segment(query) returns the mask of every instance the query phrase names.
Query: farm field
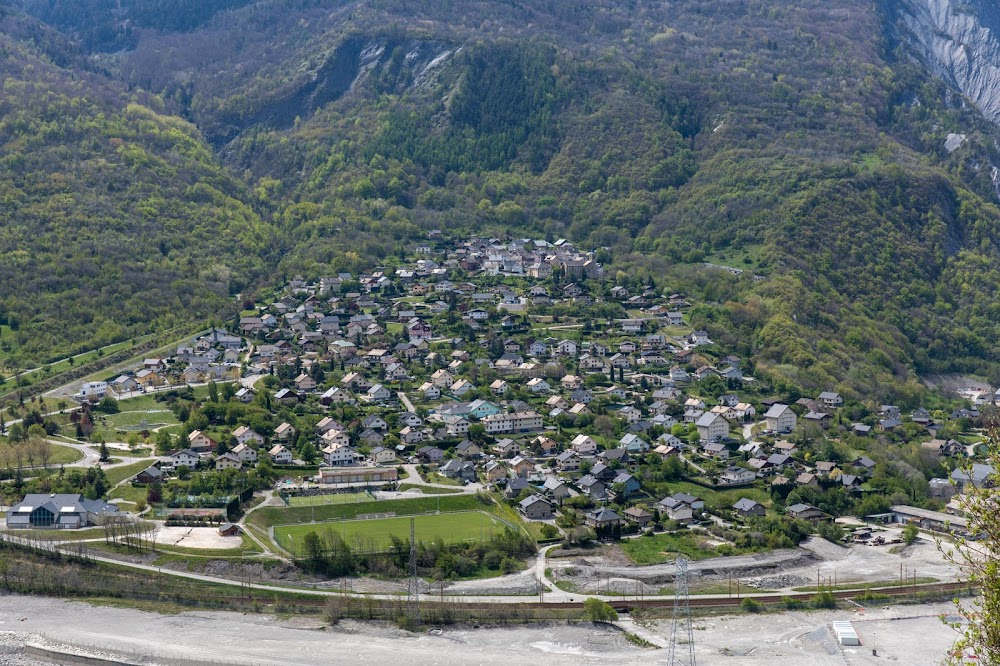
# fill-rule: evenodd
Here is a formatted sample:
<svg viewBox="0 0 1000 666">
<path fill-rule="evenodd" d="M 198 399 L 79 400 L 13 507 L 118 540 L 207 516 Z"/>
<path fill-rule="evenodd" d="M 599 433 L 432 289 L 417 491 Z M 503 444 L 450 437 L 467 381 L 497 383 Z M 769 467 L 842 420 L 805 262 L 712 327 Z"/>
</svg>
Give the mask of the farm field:
<svg viewBox="0 0 1000 666">
<path fill-rule="evenodd" d="M 374 501 L 374 496 L 368 492 L 362 492 L 358 493 L 340 493 L 327 495 L 290 497 L 288 501 L 289 505 L 297 507 L 302 506 L 319 506 L 328 505 L 345 504 Z"/>
<path fill-rule="evenodd" d="M 302 544 L 306 534 L 314 531 L 320 533 L 329 530 L 339 533 L 345 541 L 353 547 L 365 550 L 383 550 L 389 547 L 393 535 L 405 541 L 409 539 L 411 517 L 404 516 L 390 518 L 346 521 L 318 524 L 285 525 L 274 527 L 275 539 L 280 546 L 291 553 L 297 552 L 297 544 Z M 456 513 L 414 516 L 416 541 L 430 542 L 439 538 L 449 543 L 477 541 L 483 539 L 504 528 L 504 523 L 486 513 L 478 511 Z"/>
</svg>

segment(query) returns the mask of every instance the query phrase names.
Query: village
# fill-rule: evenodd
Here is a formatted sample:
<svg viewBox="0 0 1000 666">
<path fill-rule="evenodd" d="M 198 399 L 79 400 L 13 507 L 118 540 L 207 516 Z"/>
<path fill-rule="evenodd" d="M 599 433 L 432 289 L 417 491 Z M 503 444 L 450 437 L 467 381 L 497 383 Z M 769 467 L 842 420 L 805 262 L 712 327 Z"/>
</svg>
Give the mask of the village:
<svg viewBox="0 0 1000 666">
<path fill-rule="evenodd" d="M 233 497 L 268 492 L 290 509 L 311 505 L 310 524 L 340 502 L 434 496 L 448 506 L 473 492 L 513 508 L 500 519 L 544 544 L 562 541 L 569 547 L 616 540 L 635 565 L 669 562 L 680 552 L 699 559 L 793 547 L 814 532 L 838 542 L 876 539 L 866 524 L 899 523 L 937 532 L 965 532 L 961 492 L 965 483 L 982 483 L 993 469 L 973 462 L 979 449 L 979 404 L 956 396 L 950 409 L 901 408 L 845 399 L 832 388 L 809 396 L 781 394 L 751 374 L 753 363 L 715 345 L 707 331 L 691 327 L 691 301 L 663 286 L 608 279 L 593 252 L 579 252 L 567 241 L 472 239 L 454 244 L 435 233 L 397 265 L 366 273 L 294 279 L 271 298 L 245 305 L 240 318 L 179 345 L 171 356 L 148 358 L 129 371 L 79 386 L 80 415 L 60 428 L 81 440 L 156 452 L 101 510 L 131 509 L 176 525 L 219 525 L 231 535 L 250 528 L 234 524 Z M 112 412 L 157 404 L 172 426 L 141 420 L 118 431 L 94 429 Z M 38 510 L 45 497 L 30 497 L 7 513 L 7 527 L 51 527 L 53 518 Z M 284 531 L 250 533 L 261 546 L 298 557 L 295 524 Z M 896 461 L 918 459 L 925 467 L 919 480 Z M 78 510 L 71 527 L 94 525 L 99 516 Z M 352 533 L 356 543 L 363 541 L 363 525 Z M 845 530 L 843 517 L 860 519 Z M 284 516 L 272 524 L 301 522 Z"/>
</svg>

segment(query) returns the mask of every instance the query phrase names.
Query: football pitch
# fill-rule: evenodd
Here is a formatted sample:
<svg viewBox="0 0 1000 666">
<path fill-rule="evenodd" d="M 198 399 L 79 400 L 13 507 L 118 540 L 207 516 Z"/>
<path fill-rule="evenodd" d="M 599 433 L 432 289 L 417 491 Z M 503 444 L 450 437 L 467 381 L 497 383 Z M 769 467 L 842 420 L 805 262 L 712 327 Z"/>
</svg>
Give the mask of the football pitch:
<svg viewBox="0 0 1000 666">
<path fill-rule="evenodd" d="M 361 550 L 370 551 L 388 550 L 393 534 L 405 542 L 409 542 L 410 516 L 361 520 L 352 520 L 313 524 L 279 525 L 274 527 L 274 536 L 279 546 L 292 553 L 297 553 L 299 545 L 303 543 L 305 535 L 313 531 L 321 534 L 327 531 L 338 532 L 348 544 Z M 446 543 L 478 541 L 489 538 L 493 533 L 504 530 L 504 523 L 484 512 L 472 511 L 466 512 L 412 516 L 415 521 L 415 537 L 417 541 L 430 542 L 440 537 Z"/>
<path fill-rule="evenodd" d="M 375 500 L 374 496 L 370 493 L 366 491 L 355 493 L 340 493 L 324 495 L 289 497 L 288 501 L 290 506 L 294 507 L 305 506 L 316 506 L 368 502 Z"/>
</svg>

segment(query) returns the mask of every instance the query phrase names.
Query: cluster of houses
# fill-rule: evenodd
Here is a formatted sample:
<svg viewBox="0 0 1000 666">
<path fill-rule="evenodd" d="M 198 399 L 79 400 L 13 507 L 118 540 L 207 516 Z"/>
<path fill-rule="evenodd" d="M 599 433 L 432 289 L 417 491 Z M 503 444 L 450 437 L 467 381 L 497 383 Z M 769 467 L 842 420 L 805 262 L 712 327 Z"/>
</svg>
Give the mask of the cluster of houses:
<svg viewBox="0 0 1000 666">
<path fill-rule="evenodd" d="M 152 391 L 162 388 L 200 384 L 210 381 L 231 381 L 240 376 L 245 343 L 244 337 L 216 328 L 198 336 L 188 345 L 180 345 L 174 354 L 167 358 L 147 358 L 135 369 L 117 376 L 110 380 L 85 382 L 78 393 L 74 397 L 81 401 L 95 402 L 109 395 L 116 397 L 127 397 L 138 392 Z"/>
<path fill-rule="evenodd" d="M 706 332 L 689 327 L 688 298 L 646 285 L 610 285 L 592 253 L 578 251 L 569 241 L 470 239 L 455 244 L 434 233 L 403 265 L 358 274 L 341 273 L 312 282 L 294 278 L 281 298 L 241 317 L 232 332 L 214 329 L 168 359 L 149 359 L 138 369 L 90 390 L 121 394 L 165 384 L 233 378 L 237 373 L 282 376 L 279 387 L 240 388 L 232 398 L 250 404 L 262 390 L 274 411 L 287 406 L 302 417 L 281 422 L 272 432 L 257 432 L 239 423 L 231 433 L 237 444 L 219 456 L 217 441 L 195 429 L 166 465 L 194 467 L 207 459 L 220 471 L 252 466 L 265 456 L 277 465 L 297 465 L 303 425 L 321 458 L 320 482 L 329 483 L 392 482 L 400 462 L 418 462 L 461 482 L 479 482 L 501 488 L 529 519 L 550 519 L 565 498 L 584 494 L 599 504 L 588 521 L 601 528 L 622 520 L 646 525 L 654 508 L 670 520 L 693 521 L 704 509 L 704 500 L 682 493 L 654 499 L 644 491 L 640 469 L 652 460 L 682 459 L 687 470 L 707 484 L 732 488 L 749 485 L 841 486 L 858 493 L 876 464 L 865 456 L 845 463 L 802 456 L 791 436 L 806 423 L 829 428 L 845 400 L 833 390 L 791 404 L 760 397 L 740 358 L 720 351 Z M 889 432 L 904 422 L 897 407 L 881 408 L 876 425 L 851 424 L 855 435 Z M 540 327 L 533 316 L 554 306 L 581 313 L 580 324 Z M 640 497 L 648 502 L 618 514 L 601 502 Z M 764 507 L 747 498 L 730 508 L 739 516 L 758 516 Z M 616 307 L 621 316 L 593 321 L 587 314 L 595 304 Z M 699 387 L 709 380 L 729 391 L 714 398 L 701 397 Z M 907 420 L 932 428 L 930 413 L 917 409 Z M 801 517 L 817 518 L 815 507 L 788 507 Z M 957 441 L 940 444 L 941 455 L 957 455 Z M 597 430 L 599 417 L 612 425 Z"/>
</svg>

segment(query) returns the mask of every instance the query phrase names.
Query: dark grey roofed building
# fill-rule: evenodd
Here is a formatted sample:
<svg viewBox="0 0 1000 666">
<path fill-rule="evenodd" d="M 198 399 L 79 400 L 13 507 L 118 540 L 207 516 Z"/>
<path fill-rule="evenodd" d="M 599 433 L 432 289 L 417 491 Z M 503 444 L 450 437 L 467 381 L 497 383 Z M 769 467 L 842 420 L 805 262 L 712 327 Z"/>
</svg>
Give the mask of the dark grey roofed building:
<svg viewBox="0 0 1000 666">
<path fill-rule="evenodd" d="M 27 528 L 70 529 L 84 527 L 95 524 L 99 516 L 118 513 L 118 507 L 99 500 L 87 500 L 82 495 L 64 494 L 29 494 L 20 502 L 9 509 L 6 515 L 7 528 Z"/>
</svg>

